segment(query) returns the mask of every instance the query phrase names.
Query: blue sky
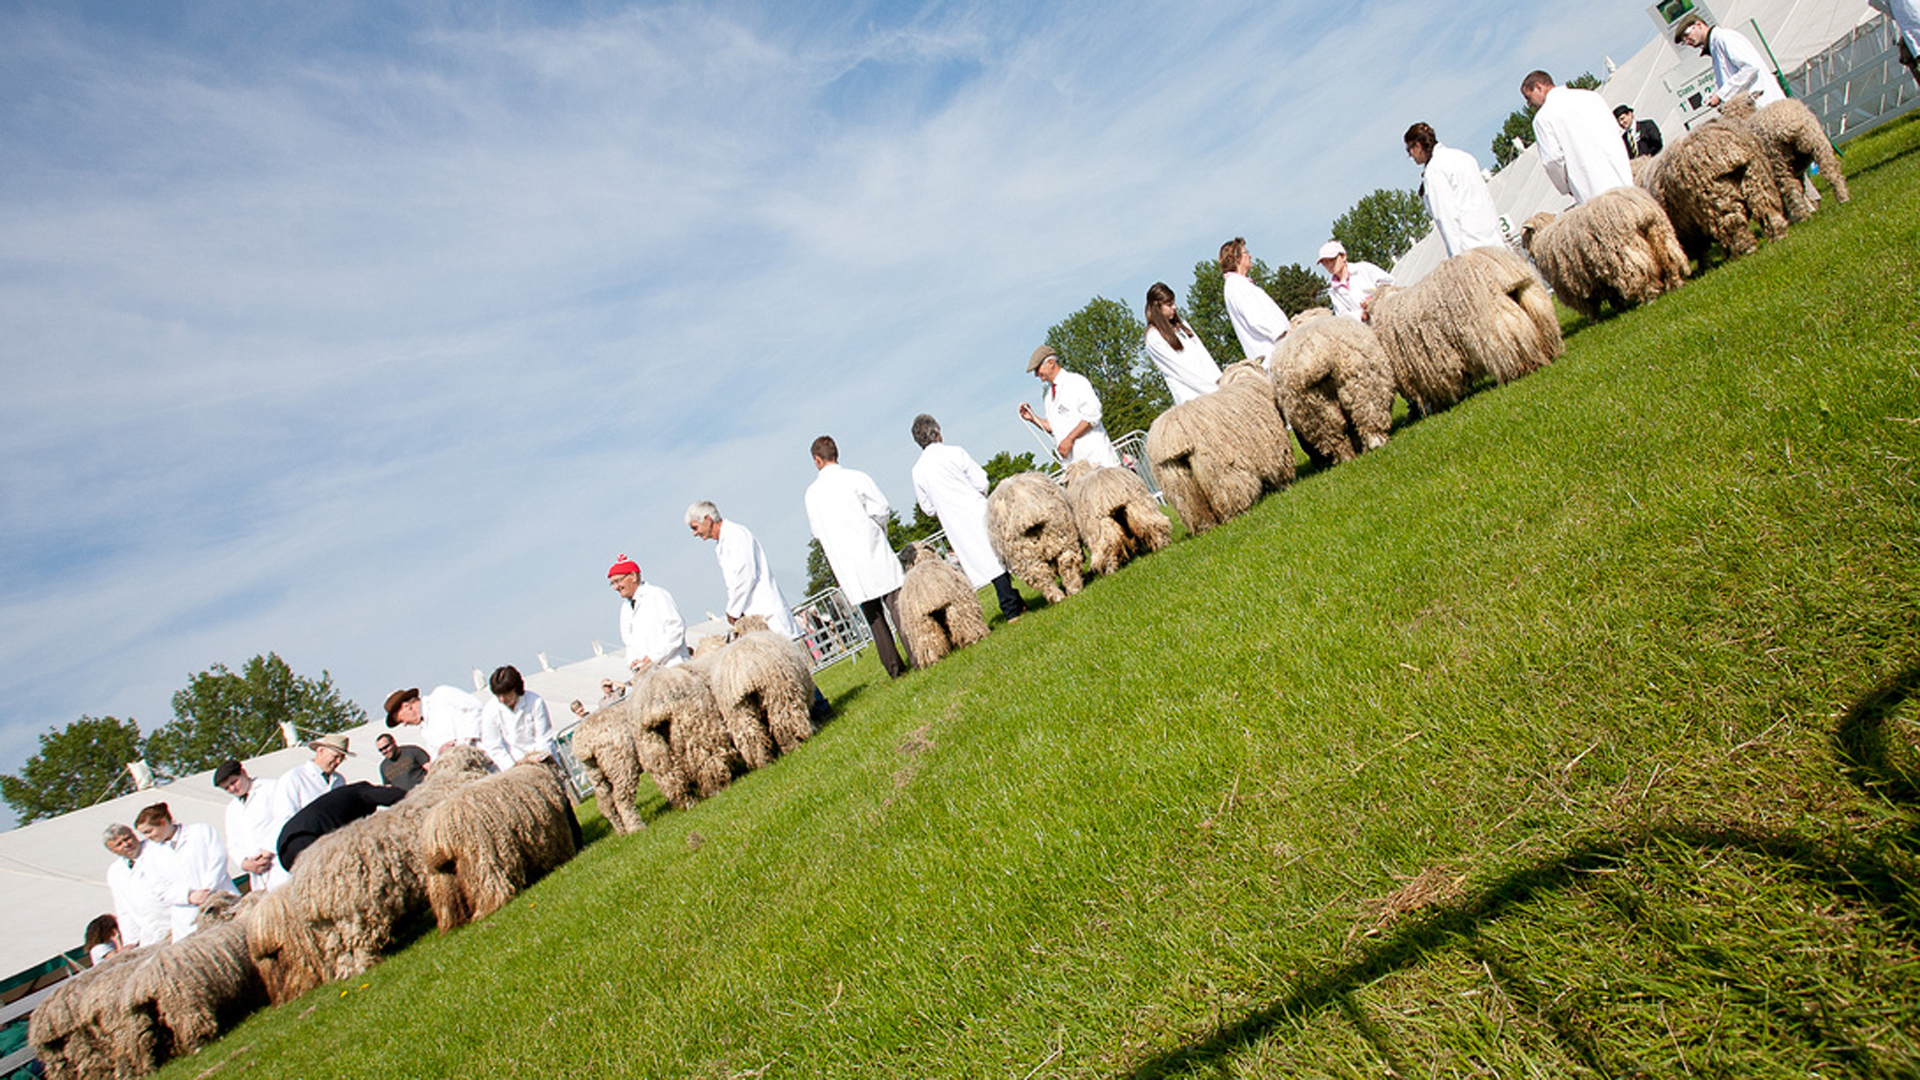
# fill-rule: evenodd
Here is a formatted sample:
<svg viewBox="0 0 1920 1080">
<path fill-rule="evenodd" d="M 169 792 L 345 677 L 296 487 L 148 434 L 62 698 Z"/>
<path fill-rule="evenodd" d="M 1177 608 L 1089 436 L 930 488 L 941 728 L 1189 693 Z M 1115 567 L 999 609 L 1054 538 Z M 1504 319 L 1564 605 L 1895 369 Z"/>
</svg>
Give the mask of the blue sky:
<svg viewBox="0 0 1920 1080">
<path fill-rule="evenodd" d="M 370 711 L 394 685 L 469 683 L 471 668 L 577 659 L 618 634 L 605 565 L 628 551 L 694 621 L 723 604 L 711 547 L 688 536 L 681 510 L 700 497 L 757 531 L 791 600 L 803 588 L 809 440 L 829 432 L 904 512 L 911 504 L 911 417 L 926 410 L 976 456 L 1035 447 L 1014 413 L 1035 386 L 1022 364 L 1049 326 L 1100 294 L 1137 308 L 1156 279 L 1184 292 L 1194 265 L 1237 234 L 1267 263 L 1309 262 L 1333 219 L 1369 190 L 1416 183 L 1398 135 L 1417 119 L 1481 158 L 1533 66 L 1567 77 L 1631 55 L 1652 33 L 1642 7 L 1463 2 L 1343 4 L 421 4 L 5 3 L 0 14 L 0 365 L 10 406 L 0 445 L 0 771 L 15 771 L 44 732 L 85 714 L 131 716 L 152 731 L 192 672 L 276 650 L 304 674 L 324 670 Z"/>
</svg>

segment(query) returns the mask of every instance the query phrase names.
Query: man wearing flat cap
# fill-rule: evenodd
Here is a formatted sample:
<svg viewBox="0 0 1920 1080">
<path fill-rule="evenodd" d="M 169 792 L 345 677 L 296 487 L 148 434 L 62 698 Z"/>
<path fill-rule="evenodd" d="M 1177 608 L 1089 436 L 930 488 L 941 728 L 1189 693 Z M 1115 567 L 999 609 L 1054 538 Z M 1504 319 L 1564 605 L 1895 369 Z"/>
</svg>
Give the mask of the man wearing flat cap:
<svg viewBox="0 0 1920 1080">
<path fill-rule="evenodd" d="M 384 702 L 388 728 L 404 727 L 408 729 L 408 740 L 425 750 L 431 759 L 436 759 L 452 745 L 479 746 L 482 740 L 483 704 L 477 698 L 455 687 L 443 685 L 435 688 L 423 698 L 418 688 L 395 690 Z"/>
<path fill-rule="evenodd" d="M 640 567 L 623 552 L 608 570 L 609 583 L 621 597 L 620 632 L 630 672 L 637 674 L 655 667 L 673 666 L 684 662 L 689 654 L 685 639 L 685 625 L 670 594 L 662 588 L 643 582 Z"/>
<path fill-rule="evenodd" d="M 1755 109 L 1786 99 L 1772 66 L 1746 36 L 1726 28 L 1711 25 L 1697 15 L 1689 15 L 1675 29 L 1674 42 L 1695 48 L 1711 59 L 1715 89 L 1706 102 L 1713 108 L 1741 94 L 1755 94 Z"/>
<path fill-rule="evenodd" d="M 268 876 L 273 864 L 274 837 L 267 832 L 273 816 L 275 779 L 269 778 L 252 778 L 239 760 L 228 760 L 216 770 L 213 779 L 215 785 L 233 797 L 225 810 L 225 831 L 229 855 L 250 877 L 252 890 L 262 890 L 269 887 Z"/>
<path fill-rule="evenodd" d="M 1019 416 L 1049 434 L 1057 442 L 1056 453 L 1062 465 L 1086 460 L 1097 466 L 1119 467 L 1120 463 L 1101 421 L 1101 404 L 1088 378 L 1061 368 L 1056 351 L 1050 346 L 1042 345 L 1031 354 L 1026 370 L 1046 383 L 1040 416 L 1024 401 L 1019 408 Z"/>
</svg>

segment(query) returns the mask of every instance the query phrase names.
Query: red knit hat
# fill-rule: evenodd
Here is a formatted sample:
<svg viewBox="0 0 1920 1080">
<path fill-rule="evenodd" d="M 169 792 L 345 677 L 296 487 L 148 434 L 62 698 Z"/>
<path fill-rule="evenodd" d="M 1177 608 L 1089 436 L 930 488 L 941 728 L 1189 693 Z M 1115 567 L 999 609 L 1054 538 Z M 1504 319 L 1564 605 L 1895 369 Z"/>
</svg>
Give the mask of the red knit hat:
<svg viewBox="0 0 1920 1080">
<path fill-rule="evenodd" d="M 608 570 L 608 578 L 616 578 L 628 574 L 639 575 L 640 567 L 623 552 Z"/>
</svg>

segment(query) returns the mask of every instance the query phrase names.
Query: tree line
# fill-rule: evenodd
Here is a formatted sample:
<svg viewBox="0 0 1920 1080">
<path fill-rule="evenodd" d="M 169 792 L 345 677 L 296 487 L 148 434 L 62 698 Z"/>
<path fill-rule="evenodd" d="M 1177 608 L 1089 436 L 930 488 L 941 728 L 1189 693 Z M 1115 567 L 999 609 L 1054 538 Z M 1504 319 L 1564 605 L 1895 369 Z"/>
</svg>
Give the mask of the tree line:
<svg viewBox="0 0 1920 1080">
<path fill-rule="evenodd" d="M 212 769 L 228 759 L 245 759 L 282 746 L 281 723 L 291 723 L 303 736 L 342 730 L 366 723 L 365 710 L 342 698 L 326 671 L 317 679 L 297 675 L 275 652 L 248 660 L 237 673 L 221 663 L 190 677 L 187 687 L 171 696 L 174 719 L 144 737 L 136 720 L 87 716 L 40 736 L 39 748 L 17 774 L 0 776 L 0 795 L 22 824 L 70 812 L 113 796 L 130 781 L 125 765 L 143 759 L 159 779 L 170 779 Z"/>
</svg>

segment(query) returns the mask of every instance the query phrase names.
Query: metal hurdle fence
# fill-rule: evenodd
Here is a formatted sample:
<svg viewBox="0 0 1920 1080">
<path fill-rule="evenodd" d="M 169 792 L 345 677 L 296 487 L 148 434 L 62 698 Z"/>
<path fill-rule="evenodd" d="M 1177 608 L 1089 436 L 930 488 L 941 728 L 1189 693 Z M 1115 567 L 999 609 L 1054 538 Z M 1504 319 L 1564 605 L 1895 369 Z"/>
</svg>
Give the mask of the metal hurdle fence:
<svg viewBox="0 0 1920 1080">
<path fill-rule="evenodd" d="M 1837 145 L 1920 107 L 1920 87 L 1906 68 L 1899 63 L 1897 29 L 1889 17 L 1882 15 L 1859 27 L 1785 77 L 1795 97 L 1801 99 L 1820 120 L 1830 140 Z"/>
</svg>

